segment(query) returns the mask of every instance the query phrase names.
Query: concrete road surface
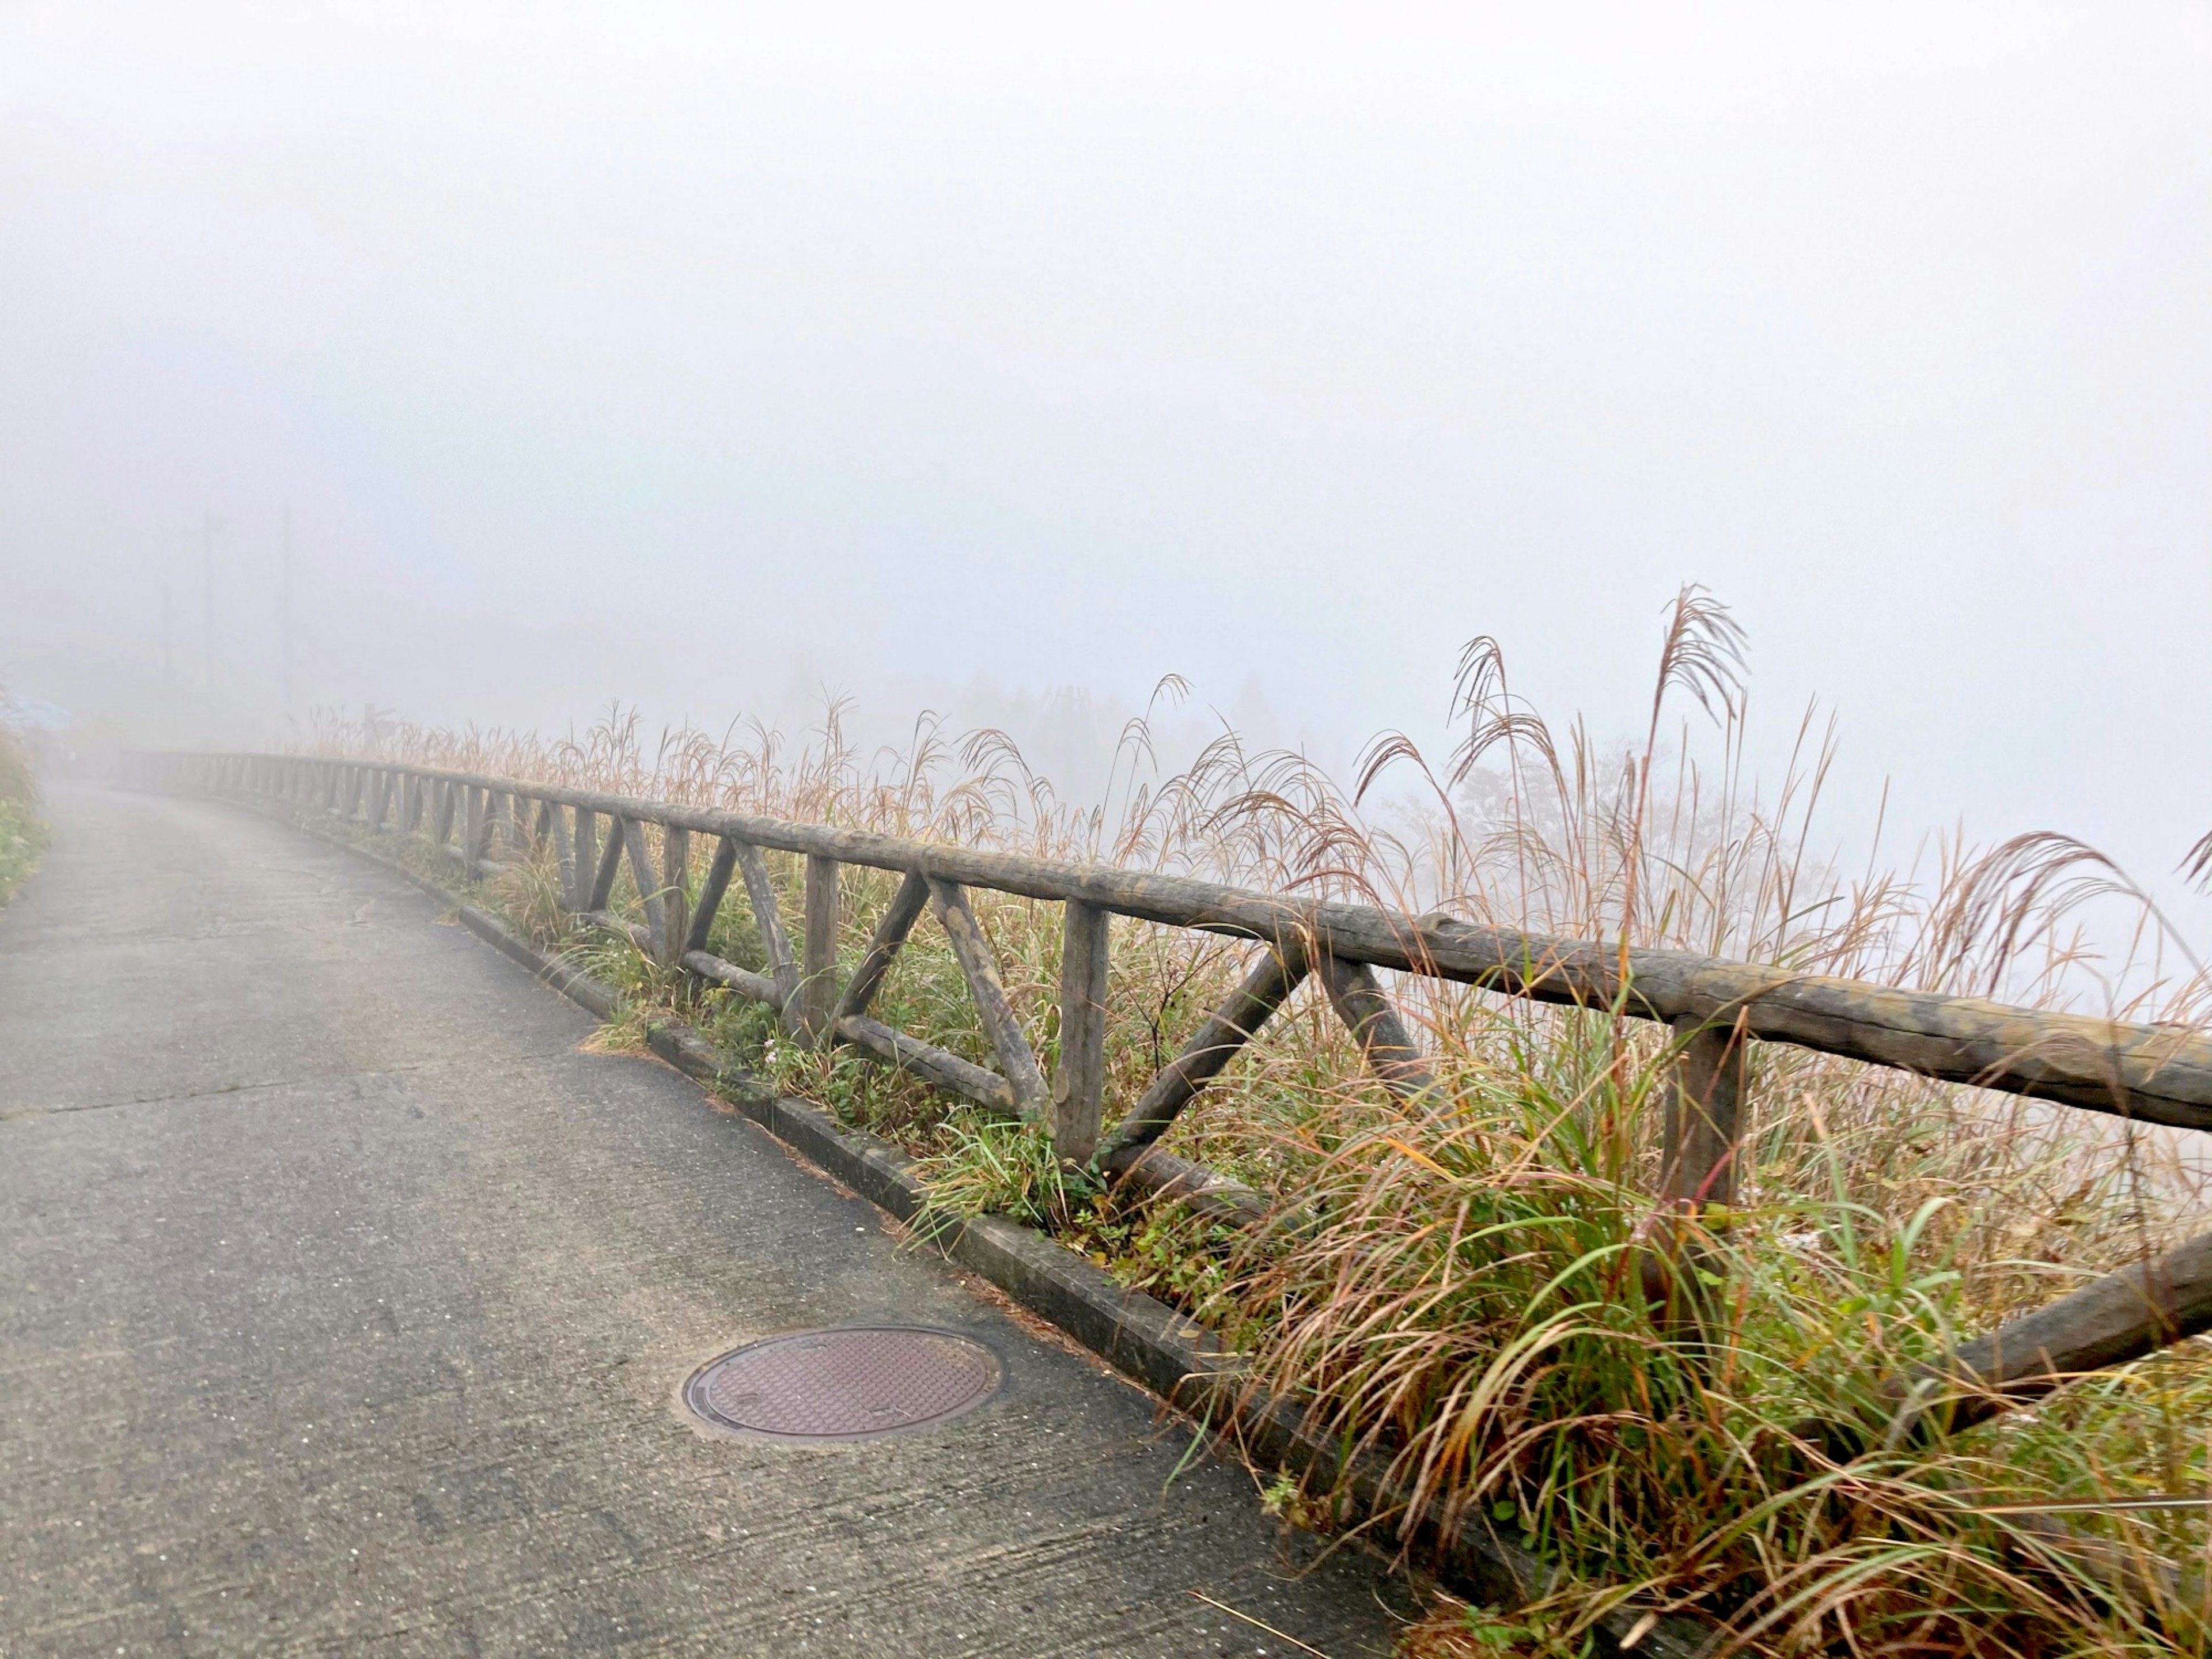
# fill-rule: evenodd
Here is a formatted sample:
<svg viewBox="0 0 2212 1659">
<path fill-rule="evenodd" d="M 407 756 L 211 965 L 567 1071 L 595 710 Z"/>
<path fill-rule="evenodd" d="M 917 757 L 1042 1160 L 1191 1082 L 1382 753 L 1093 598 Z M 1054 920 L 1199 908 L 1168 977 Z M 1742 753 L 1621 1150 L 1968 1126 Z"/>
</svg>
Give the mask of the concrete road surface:
<svg viewBox="0 0 2212 1659">
<path fill-rule="evenodd" d="M 237 1653 L 1167 1656 L 1383 1653 L 1393 1626 L 1370 1563 L 1343 1553 L 1304 1574 L 1240 1469 L 1206 1461 L 1169 1482 L 1187 1443 L 1133 1387 L 1017 1325 L 938 1261 L 898 1247 L 878 1218 L 656 1061 L 581 1053 L 590 1018 L 439 915 L 437 903 L 367 862 L 223 805 L 70 788 L 51 800 L 58 839 L 45 868 L 0 919 L 0 1654 L 30 1656 Z M 678 1388 L 703 1358 L 769 1332 L 870 1319 L 947 1326 L 981 1335 L 1006 1358 L 1007 1386 L 991 1405 L 930 1432 L 799 1449 L 703 1434 L 680 1413 Z M 1294 1646 L 1194 1598 L 1198 1590 L 1308 1645 Z"/>
</svg>

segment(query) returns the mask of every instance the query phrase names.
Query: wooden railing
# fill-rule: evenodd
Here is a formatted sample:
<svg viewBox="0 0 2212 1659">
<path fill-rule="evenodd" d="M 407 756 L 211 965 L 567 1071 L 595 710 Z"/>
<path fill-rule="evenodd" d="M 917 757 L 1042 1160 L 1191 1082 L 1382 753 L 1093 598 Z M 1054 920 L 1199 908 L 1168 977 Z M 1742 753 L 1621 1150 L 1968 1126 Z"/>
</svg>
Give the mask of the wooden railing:
<svg viewBox="0 0 2212 1659">
<path fill-rule="evenodd" d="M 652 958 L 775 1009 L 796 1039 L 844 1044 L 986 1109 L 1044 1124 L 1062 1156 L 1228 1224 L 1256 1224 L 1272 1210 L 1265 1198 L 1164 1152 L 1158 1137 L 1310 975 L 1386 1089 L 1415 1103 L 1443 1091 L 1373 969 L 1380 967 L 1669 1025 L 1677 1057 L 1665 1115 L 1660 1199 L 1688 1240 L 1698 1214 L 1734 1200 L 1748 1044 L 1773 1042 L 2148 1123 L 2212 1130 L 2212 1040 L 2188 1030 L 2106 1021 L 1665 951 L 1620 947 L 1095 864 L 1073 864 L 471 773 L 377 762 L 260 754 L 142 756 L 140 781 L 153 786 L 314 807 L 353 824 L 419 837 L 473 877 L 500 867 L 499 853 L 555 854 L 567 908 L 583 921 L 627 932 Z M 1948 1364 L 1897 1386 L 1902 1410 L 1942 1386 L 1967 1391 L 1950 1409 L 1970 1418 L 2212 1328 L 2212 1235 L 2093 1283 L 1960 1349 Z M 1115 915 L 1253 939 L 1266 947 L 1246 977 L 1110 1131 L 1103 1124 L 1107 945 Z M 992 951 L 966 897 L 971 886 L 1065 905 L 1058 1065 L 1048 1079 L 1008 1004 Z M 896 954 L 927 909 L 945 931 L 998 1063 L 995 1071 L 878 1022 L 868 1012 Z M 897 872 L 902 878 L 850 980 L 836 983 L 841 863 Z M 769 967 L 764 975 L 708 952 L 709 929 L 734 880 L 743 886 Z M 763 852 L 804 857 L 804 915 L 794 951 Z M 642 927 L 609 915 L 610 896 L 625 863 L 641 902 Z M 716 841 L 693 899 L 691 838 Z M 1648 1274 L 1656 1300 L 1672 1281 L 1701 1275 Z M 659 829 L 658 866 L 643 831 Z"/>
</svg>

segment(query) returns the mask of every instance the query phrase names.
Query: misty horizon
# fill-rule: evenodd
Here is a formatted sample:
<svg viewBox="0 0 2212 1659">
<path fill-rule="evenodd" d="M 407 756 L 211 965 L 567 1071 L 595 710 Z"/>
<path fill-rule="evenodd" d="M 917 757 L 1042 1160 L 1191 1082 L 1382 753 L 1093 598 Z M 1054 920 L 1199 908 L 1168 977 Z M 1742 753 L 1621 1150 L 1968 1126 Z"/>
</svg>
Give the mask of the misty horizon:
<svg viewBox="0 0 2212 1659">
<path fill-rule="evenodd" d="M 1492 634 L 1531 702 L 1609 741 L 1640 732 L 1665 602 L 1686 580 L 1706 583 L 1749 630 L 1753 770 L 1777 777 L 1808 703 L 1838 720 L 1833 839 L 1862 850 L 1887 798 L 1887 853 L 1954 823 L 1978 842 L 2051 828 L 2110 850 L 2197 938 L 2212 910 L 2175 867 L 2212 818 L 2201 626 L 2212 608 L 2212 163 L 2202 119 L 2212 53 L 2201 12 L 2148 4 L 2082 15 L 2027 7 L 1766 13 L 1717 6 L 1665 25 L 1626 9 L 1334 25 L 1323 15 L 1130 15 L 1115 29 L 977 10 L 933 21 L 851 9 L 799 21 L 653 9 L 613 22 L 491 7 L 304 20 L 277 9 L 14 8 L 0 22 L 0 368 L 11 389 L 0 490 L 0 678 L 44 720 L 135 743 L 185 746 L 305 741 L 314 709 L 561 732 L 623 702 L 654 725 L 765 720 L 800 738 L 825 697 L 851 696 L 872 741 L 935 709 L 954 727 L 1004 726 L 1079 795 L 1096 746 L 1173 673 L 1194 684 L 1182 722 L 1306 751 L 1342 778 L 1375 732 L 1401 727 L 1439 751 L 1457 649 Z"/>
</svg>

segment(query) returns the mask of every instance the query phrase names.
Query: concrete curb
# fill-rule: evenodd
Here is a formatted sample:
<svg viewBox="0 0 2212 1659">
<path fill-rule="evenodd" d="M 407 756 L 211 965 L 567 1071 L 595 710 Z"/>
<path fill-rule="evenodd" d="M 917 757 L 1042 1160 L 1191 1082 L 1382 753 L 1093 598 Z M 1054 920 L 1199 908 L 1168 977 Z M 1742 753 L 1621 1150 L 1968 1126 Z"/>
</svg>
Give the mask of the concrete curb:
<svg viewBox="0 0 2212 1659">
<path fill-rule="evenodd" d="M 1223 1349 L 1210 1331 L 1156 1298 L 1122 1287 L 1101 1268 L 1035 1230 L 998 1216 L 983 1216 L 938 1244 L 952 1261 L 975 1273 L 1179 1411 L 1233 1437 L 1252 1463 L 1334 1476 L 1340 1464 L 1338 1448 L 1310 1432 L 1293 1404 L 1256 1390 L 1240 1380 L 1235 1355 Z M 926 1199 L 910 1156 L 881 1138 L 842 1127 L 815 1104 L 777 1094 L 760 1077 L 726 1064 L 713 1044 L 691 1028 L 672 1020 L 647 1025 L 651 1049 L 836 1180 L 904 1223 L 913 1221 Z M 1518 1606 L 1535 1598 L 1555 1577 L 1553 1568 L 1497 1533 L 1477 1514 L 1448 1527 L 1426 1516 L 1415 1529 L 1447 1583 L 1480 1605 Z M 464 927 L 600 1018 L 611 1018 L 621 1001 L 613 988 L 535 947 L 501 920 L 375 848 L 249 801 L 232 802 L 387 868 L 431 896 L 455 904 Z M 1594 1632 L 1600 1653 L 1660 1659 L 1705 1659 L 1719 1647 L 1717 1632 L 1701 1622 L 1626 1607 L 1602 1616 Z M 1347 1483 L 1358 1511 L 1368 1515 L 1404 1507 L 1377 1457 L 1355 1459 Z"/>
</svg>

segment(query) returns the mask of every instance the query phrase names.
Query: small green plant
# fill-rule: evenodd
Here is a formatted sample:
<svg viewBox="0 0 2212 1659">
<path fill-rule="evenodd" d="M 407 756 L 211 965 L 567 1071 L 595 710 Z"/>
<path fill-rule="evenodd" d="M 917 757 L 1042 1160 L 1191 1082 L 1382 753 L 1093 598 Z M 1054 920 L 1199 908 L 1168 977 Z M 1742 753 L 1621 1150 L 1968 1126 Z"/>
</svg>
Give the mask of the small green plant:
<svg viewBox="0 0 2212 1659">
<path fill-rule="evenodd" d="M 1478 1608 L 1470 1606 L 1463 1610 L 1465 1632 L 1470 1644 L 1479 1653 L 1500 1656 L 1522 1652 L 1540 1638 L 1538 1631 L 1528 1624 L 1505 1616 L 1495 1607 Z"/>
<path fill-rule="evenodd" d="M 957 1112 L 945 1121 L 939 1149 L 921 1158 L 919 1172 L 929 1198 L 915 1226 L 921 1235 L 930 1237 L 983 1214 L 997 1214 L 1054 1231 L 1068 1229 L 1079 1212 L 1089 1210 L 1103 1191 L 1096 1177 L 1060 1160 L 1044 1131 L 1035 1124 L 1005 1122 L 976 1112 Z"/>
</svg>

